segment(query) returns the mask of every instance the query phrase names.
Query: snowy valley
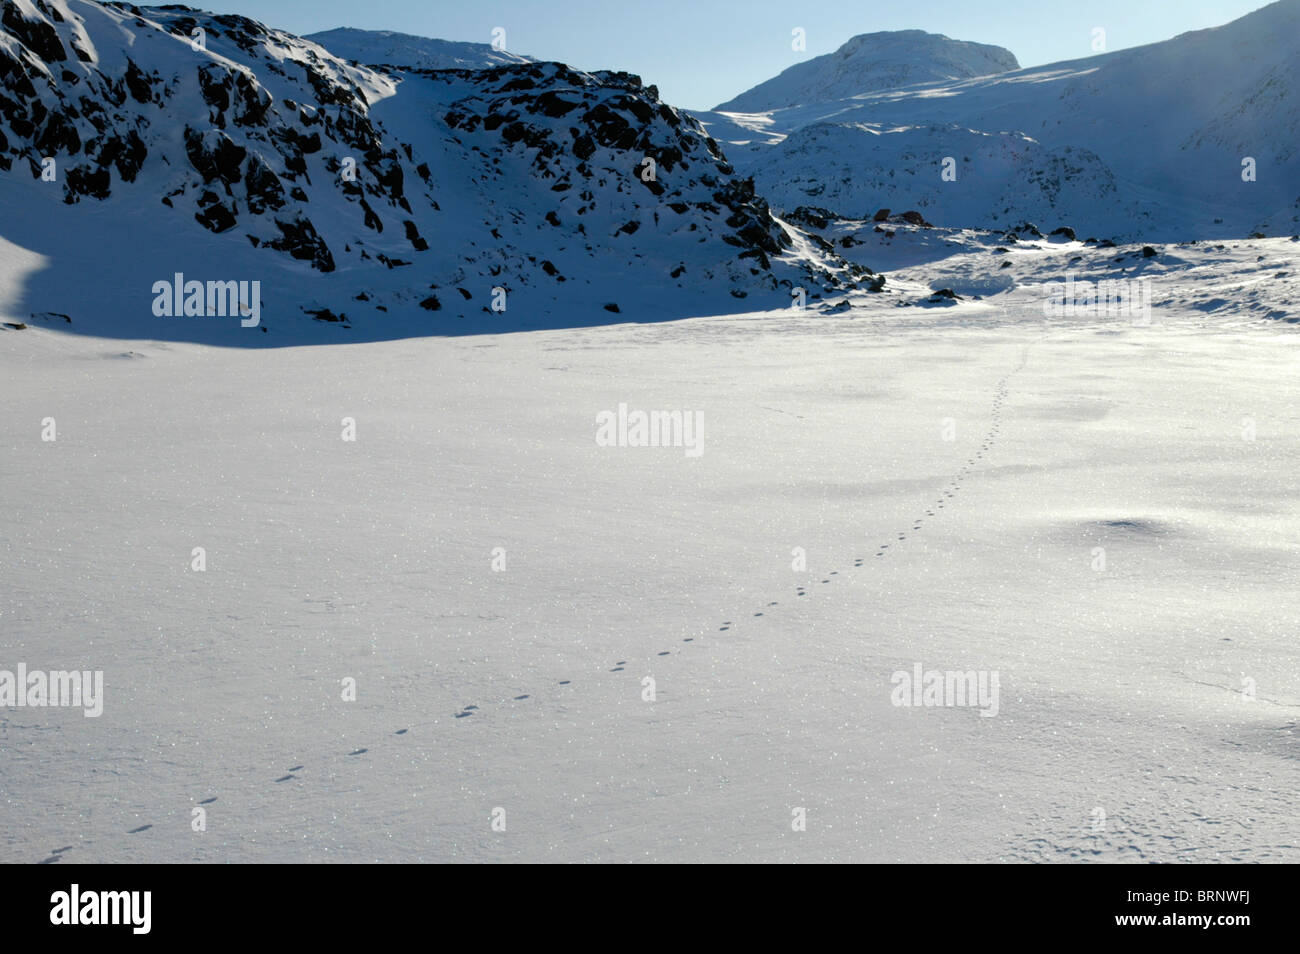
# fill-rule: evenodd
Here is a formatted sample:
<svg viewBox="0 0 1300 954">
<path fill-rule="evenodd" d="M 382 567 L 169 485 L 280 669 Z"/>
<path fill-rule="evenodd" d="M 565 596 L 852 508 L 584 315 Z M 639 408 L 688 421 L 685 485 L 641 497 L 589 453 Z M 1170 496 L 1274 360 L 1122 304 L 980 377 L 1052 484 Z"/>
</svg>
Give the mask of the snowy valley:
<svg viewBox="0 0 1300 954">
<path fill-rule="evenodd" d="M 1009 50 L 919 32 L 862 34 L 705 113 L 663 102 L 651 77 L 574 67 L 476 44 L 346 28 L 300 37 L 244 17 L 86 0 L 0 0 L 0 829 L 0 862 L 1300 862 L 1300 643 L 1296 642 L 1300 461 L 1300 108 L 1300 0 L 1284 0 L 1219 28 L 1067 63 L 1023 69 Z M 4 689 L 18 668 L 103 674 L 99 714 Z"/>
</svg>

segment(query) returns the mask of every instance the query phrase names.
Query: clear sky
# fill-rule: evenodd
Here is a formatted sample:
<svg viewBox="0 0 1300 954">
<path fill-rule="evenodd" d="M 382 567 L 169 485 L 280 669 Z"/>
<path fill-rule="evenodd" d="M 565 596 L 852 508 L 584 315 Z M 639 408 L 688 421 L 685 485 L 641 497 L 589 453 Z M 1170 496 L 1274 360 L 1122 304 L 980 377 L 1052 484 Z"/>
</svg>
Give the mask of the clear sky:
<svg viewBox="0 0 1300 954">
<path fill-rule="evenodd" d="M 347 0 L 183 0 L 193 7 L 245 15 L 290 32 L 305 34 L 340 26 L 388 30 L 453 40 L 490 42 L 493 28 L 504 27 L 508 50 L 540 58 L 562 61 L 580 69 L 621 69 L 641 75 L 645 82 L 657 84 L 663 100 L 678 106 L 705 110 L 774 75 L 802 59 L 830 52 L 854 35 L 884 30 L 921 29 L 959 39 L 1000 45 L 1012 51 L 1023 67 L 1092 55 L 1093 27 L 1105 29 L 1107 51 L 1168 39 L 1180 33 L 1226 23 L 1267 4 L 1259 0 L 1091 0 L 1086 4 L 1055 0 L 894 0 L 872 3 L 861 0 L 745 0 L 739 3 L 710 0 Z M 806 31 L 806 52 L 791 50 L 791 31 L 797 27 Z"/>
</svg>

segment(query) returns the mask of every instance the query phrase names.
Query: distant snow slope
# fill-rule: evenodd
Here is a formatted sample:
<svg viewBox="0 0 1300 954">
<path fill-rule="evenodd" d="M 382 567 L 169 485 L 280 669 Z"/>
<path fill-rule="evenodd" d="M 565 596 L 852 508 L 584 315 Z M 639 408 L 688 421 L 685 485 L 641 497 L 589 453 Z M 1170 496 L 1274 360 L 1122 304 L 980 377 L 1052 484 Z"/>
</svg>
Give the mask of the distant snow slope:
<svg viewBox="0 0 1300 954">
<path fill-rule="evenodd" d="M 714 108 L 718 111 L 756 112 L 837 100 L 863 93 L 881 91 L 921 83 L 959 80 L 1016 70 L 1019 65 L 1013 53 L 1001 47 L 957 40 L 919 30 L 877 32 L 855 36 L 831 53 L 800 62 L 767 81 Z"/>
<path fill-rule="evenodd" d="M 1263 234 L 1291 235 L 1300 227 L 1300 0 L 1282 0 L 1231 23 L 1143 47 L 957 82 L 932 83 L 754 114 L 699 113 L 710 133 L 727 143 L 731 159 L 779 209 L 812 204 L 859 216 L 879 207 L 920 210 L 929 220 L 942 225 L 1003 227 L 1024 219 L 1119 239 L 1171 240 Z M 1242 181 L 1245 160 L 1253 160 L 1256 181 Z M 951 158 L 955 181 L 943 179 L 944 158 Z"/>
<path fill-rule="evenodd" d="M 47 267 L 26 279 L 22 297 L 30 310 L 67 313 L 74 331 L 283 344 L 302 336 L 391 336 L 671 317 L 739 308 L 747 297 L 789 303 L 792 284 L 817 289 L 853 285 L 864 272 L 782 225 L 694 119 L 661 102 L 656 89 L 625 73 L 582 73 L 558 64 L 526 63 L 480 70 L 378 71 L 341 60 L 316 44 L 238 16 L 213 16 L 177 6 L 144 9 L 75 0 L 0 0 L 0 237 L 46 257 Z M 234 322 L 154 317 L 152 285 L 179 273 L 196 280 L 260 280 L 263 324 L 251 333 Z"/>
<path fill-rule="evenodd" d="M 337 56 L 369 65 L 386 65 L 428 69 L 474 69 L 530 62 L 532 58 L 494 48 L 491 44 L 454 41 L 423 37 L 397 32 L 338 28 L 309 35 L 303 37 L 324 47 Z"/>
</svg>

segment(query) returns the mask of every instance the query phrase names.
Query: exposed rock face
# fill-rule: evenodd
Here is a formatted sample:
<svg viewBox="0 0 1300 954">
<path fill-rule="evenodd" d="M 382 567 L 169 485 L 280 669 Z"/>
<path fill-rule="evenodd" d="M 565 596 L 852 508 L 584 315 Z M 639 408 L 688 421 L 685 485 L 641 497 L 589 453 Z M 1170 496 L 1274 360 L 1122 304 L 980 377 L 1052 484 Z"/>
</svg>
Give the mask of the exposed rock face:
<svg viewBox="0 0 1300 954">
<path fill-rule="evenodd" d="M 597 276 L 621 272 L 643 286 L 774 293 L 783 285 L 853 281 L 853 271 L 833 253 L 795 251 L 791 234 L 695 119 L 660 101 L 656 88 L 627 73 L 583 73 L 555 63 L 524 63 L 479 70 L 372 69 L 342 61 L 315 44 L 238 16 L 214 16 L 180 6 L 145 8 L 80 0 L 0 0 L 0 171 L 30 170 L 33 182 L 59 191 L 66 205 L 114 199 L 171 221 L 179 242 L 194 228 L 264 256 L 280 255 L 321 275 L 341 272 L 379 305 L 479 313 L 491 288 L 544 289 L 555 309 Z M 429 291 L 448 286 L 471 290 L 472 301 Z M 379 290 L 365 286 L 365 275 L 386 275 Z M 50 158 L 58 170 L 53 182 L 41 179 Z"/>
<path fill-rule="evenodd" d="M 792 244 L 789 234 L 771 216 L 766 202 L 755 194 L 752 180 L 737 178 L 721 150 L 694 118 L 659 101 L 656 87 L 644 87 L 637 76 L 617 72 L 581 73 L 559 64 L 543 63 L 475 71 L 420 71 L 434 85 L 450 89 L 470 81 L 476 85 L 472 95 L 455 100 L 442 117 L 448 128 L 473 141 L 471 149 L 506 151 L 526 155 L 533 174 L 557 194 L 578 190 L 575 216 L 598 215 L 603 206 L 629 206 L 619 196 L 634 197 L 630 212 L 653 216 L 664 211 L 687 218 L 732 246 L 778 255 Z M 643 223 L 636 217 L 623 222 L 618 231 L 632 236 Z"/>
</svg>

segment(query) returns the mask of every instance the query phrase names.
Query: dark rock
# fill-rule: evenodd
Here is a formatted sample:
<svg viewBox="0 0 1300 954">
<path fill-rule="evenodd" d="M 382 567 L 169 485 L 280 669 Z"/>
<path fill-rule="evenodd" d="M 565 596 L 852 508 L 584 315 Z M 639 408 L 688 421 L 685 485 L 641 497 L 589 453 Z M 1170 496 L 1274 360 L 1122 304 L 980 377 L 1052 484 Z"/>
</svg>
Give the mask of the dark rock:
<svg viewBox="0 0 1300 954">
<path fill-rule="evenodd" d="M 135 101 L 142 104 L 149 103 L 153 101 L 152 79 L 146 74 L 128 57 L 128 67 L 124 76 L 124 80 L 128 90 Z"/>
<path fill-rule="evenodd" d="M 327 308 L 319 309 L 304 309 L 304 313 L 309 315 L 315 320 L 333 323 L 341 323 L 346 324 L 348 321 L 346 314 L 336 314 L 331 310 Z"/>
<path fill-rule="evenodd" d="M 64 61 L 68 57 L 54 26 L 42 19 L 29 20 L 24 17 L 15 3 L 4 0 L 3 5 L 3 13 L 0 17 L 0 24 L 40 59 L 48 63 Z"/>
<path fill-rule="evenodd" d="M 148 154 L 147 149 L 135 129 L 127 130 L 125 137 L 114 135 L 107 137 L 100 148 L 96 161 L 102 168 L 113 163 L 124 182 L 131 183 L 135 181 Z"/>
<path fill-rule="evenodd" d="M 202 134 L 186 126 L 184 135 L 187 155 L 192 165 L 203 177 L 205 184 L 219 179 L 229 185 L 239 181 L 241 177 L 241 166 L 247 155 L 247 150 L 233 142 L 225 133 L 215 130 Z"/>
<path fill-rule="evenodd" d="M 234 81 L 237 103 L 234 122 L 239 126 L 261 126 L 265 124 L 267 113 L 272 103 L 271 96 L 259 83 L 242 72 L 236 72 Z"/>
<path fill-rule="evenodd" d="M 329 249 L 323 239 L 319 236 L 310 220 L 305 218 L 287 221 L 276 218 L 274 222 L 281 232 L 281 237 L 265 243 L 269 247 L 289 253 L 293 258 L 311 262 L 313 267 L 322 272 L 332 272 L 336 267 Z"/>
<path fill-rule="evenodd" d="M 36 149 L 41 156 L 54 156 L 61 152 L 75 154 L 81 150 L 81 140 L 72 121 L 61 112 L 51 112 L 35 143 Z"/>
<path fill-rule="evenodd" d="M 789 221 L 802 225 L 821 230 L 827 228 L 835 214 L 826 209 L 813 206 L 799 206 L 785 216 Z"/>
<path fill-rule="evenodd" d="M 580 107 L 582 102 L 568 99 L 556 91 L 550 90 L 535 98 L 534 102 L 538 110 L 544 115 L 554 118 L 561 117 Z"/>
<path fill-rule="evenodd" d="M 261 214 L 268 210 L 278 210 L 284 207 L 285 203 L 283 186 L 280 180 L 260 156 L 255 154 L 249 158 L 244 181 L 249 211 L 255 214 Z"/>
<path fill-rule="evenodd" d="M 420 234 L 415 222 L 410 220 L 407 220 L 403 223 L 407 240 L 410 241 L 413 247 L 417 251 L 427 251 L 429 247 L 428 243 Z"/>
<path fill-rule="evenodd" d="M 80 167 L 75 167 L 66 171 L 64 204 L 75 204 L 80 196 L 86 196 L 98 199 L 106 199 L 110 195 L 111 179 L 109 171 L 103 168 L 91 170 Z"/>
<path fill-rule="evenodd" d="M 219 234 L 229 230 L 238 223 L 234 211 L 226 207 L 215 193 L 206 190 L 200 198 L 198 203 L 200 211 L 195 214 L 195 219 L 206 228 L 215 233 Z"/>
</svg>

